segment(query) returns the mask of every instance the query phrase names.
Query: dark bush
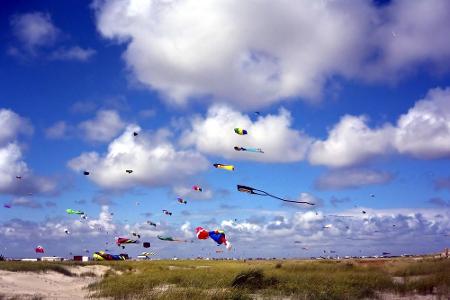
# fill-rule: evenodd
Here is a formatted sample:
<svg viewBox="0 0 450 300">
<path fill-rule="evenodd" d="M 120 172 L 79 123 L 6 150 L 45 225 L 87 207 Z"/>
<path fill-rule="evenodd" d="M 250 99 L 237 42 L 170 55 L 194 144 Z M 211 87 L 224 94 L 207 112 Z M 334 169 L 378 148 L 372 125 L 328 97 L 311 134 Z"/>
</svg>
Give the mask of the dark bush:
<svg viewBox="0 0 450 300">
<path fill-rule="evenodd" d="M 232 282 L 232 287 L 236 288 L 240 288 L 254 290 L 262 289 L 278 284 L 278 280 L 274 277 L 266 278 L 261 270 L 257 269 L 255 270 L 251 270 L 239 273 Z"/>
</svg>

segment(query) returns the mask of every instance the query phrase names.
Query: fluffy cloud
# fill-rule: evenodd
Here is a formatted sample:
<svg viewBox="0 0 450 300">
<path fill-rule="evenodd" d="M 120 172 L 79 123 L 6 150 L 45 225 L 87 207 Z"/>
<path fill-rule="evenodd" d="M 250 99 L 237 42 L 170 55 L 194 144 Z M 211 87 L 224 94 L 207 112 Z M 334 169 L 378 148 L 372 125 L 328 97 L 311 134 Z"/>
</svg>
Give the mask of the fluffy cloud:
<svg viewBox="0 0 450 300">
<path fill-rule="evenodd" d="M 26 195 L 32 193 L 49 193 L 55 190 L 55 184 L 48 179 L 34 175 L 27 165 L 23 158 L 22 150 L 17 140 L 18 135 L 22 133 L 31 134 L 33 129 L 29 121 L 21 117 L 12 111 L 4 109 L 0 109 L 0 128 L 2 128 L 0 135 L 0 193 L 19 195 Z M 21 178 L 16 178 L 18 176 Z"/>
<path fill-rule="evenodd" d="M 329 171 L 323 175 L 318 178 L 315 183 L 315 187 L 322 190 L 337 189 L 355 188 L 367 185 L 371 185 L 384 184 L 392 180 L 393 176 L 389 173 L 363 169 L 345 169 L 343 170 L 337 170 Z"/>
<path fill-rule="evenodd" d="M 208 162 L 204 157 L 197 153 L 192 151 L 177 151 L 174 147 L 168 140 L 168 131 L 162 130 L 152 135 L 147 135 L 141 132 L 137 138 L 132 135 L 134 131 L 140 132 L 140 128 L 136 126 L 131 125 L 126 128 L 123 134 L 114 140 L 109 144 L 107 153 L 103 155 L 96 152 L 84 153 L 68 162 L 69 167 L 77 171 L 88 170 L 92 173 L 88 178 L 100 186 L 109 189 L 120 189 L 138 185 L 153 186 L 158 186 L 172 184 L 207 168 Z M 128 169 L 132 169 L 134 173 L 129 174 L 124 171 Z"/>
<path fill-rule="evenodd" d="M 11 18 L 11 24 L 13 32 L 18 40 L 22 43 L 24 47 L 27 51 L 34 52 L 36 48 L 53 44 L 56 40 L 60 32 L 53 24 L 49 14 L 38 12 L 29 13 L 20 15 L 16 15 Z"/>
<path fill-rule="evenodd" d="M 387 124 L 380 128 L 369 128 L 366 117 L 344 116 L 329 132 L 328 138 L 324 141 L 318 140 L 313 143 L 309 153 L 309 161 L 313 164 L 325 165 L 331 167 L 348 167 L 362 164 L 375 157 L 392 153 L 405 154 L 424 159 L 445 158 L 450 156 L 450 88 L 443 89 L 437 88 L 429 91 L 424 99 L 419 101 L 405 114 L 401 115 L 395 125 Z"/>
<path fill-rule="evenodd" d="M 3 130 L 0 131 L 0 146 L 6 142 L 15 139 L 18 134 L 25 134 L 29 135 L 29 134 L 33 133 L 33 129 L 30 123 L 27 119 L 21 117 L 13 111 L 6 109 L 0 109 L 0 126 Z"/>
<path fill-rule="evenodd" d="M 63 39 L 59 36 L 63 36 L 62 31 L 53 24 L 51 17 L 48 13 L 37 12 L 33 12 L 13 16 L 10 21 L 12 31 L 18 42 L 16 45 L 8 47 L 8 54 L 21 58 L 33 58 L 38 56 L 46 57 L 51 60 L 58 60 L 87 61 L 97 52 L 89 48 L 83 48 L 79 46 L 63 46 L 56 49 L 56 44 L 60 44 Z"/>
<path fill-rule="evenodd" d="M 402 115 L 398 120 L 395 141 L 396 149 L 401 153 L 409 154 L 416 157 L 425 159 L 450 157 L 450 88 L 443 89 L 437 88 L 429 91 L 425 98 L 417 102 L 414 107 L 409 110 L 407 114 Z"/>
<path fill-rule="evenodd" d="M 280 109 L 278 115 L 268 115 L 263 117 L 259 117 L 256 121 L 251 120 L 249 116 L 238 112 L 226 106 L 220 105 L 214 105 L 208 111 L 206 118 L 198 117 L 191 119 L 191 129 L 186 130 L 180 140 L 182 145 L 187 146 L 194 145 L 198 151 L 209 154 L 222 156 L 226 158 L 241 159 L 270 162 L 286 162 L 299 161 L 304 159 L 308 147 L 311 142 L 310 138 L 300 131 L 291 128 L 292 124 L 292 119 L 290 113 L 284 109 Z M 245 152 L 239 152 L 234 150 L 234 146 L 251 147 L 263 148 L 264 154 Z M 245 128 L 249 133 L 244 137 L 237 135 L 233 130 L 237 127 Z"/>
<path fill-rule="evenodd" d="M 87 140 L 97 142 L 108 142 L 112 139 L 125 127 L 125 123 L 121 119 L 119 115 L 116 111 L 112 110 L 99 110 L 96 115 L 95 119 L 85 121 L 79 124 L 79 128 L 82 132 L 83 135 Z"/>
<path fill-rule="evenodd" d="M 313 164 L 317 164 L 326 165 L 332 167 L 342 167 L 354 165 L 364 162 L 373 157 L 383 154 L 388 153 L 392 148 L 391 144 L 394 136 L 394 132 L 389 125 L 379 129 L 370 129 L 366 124 L 367 119 L 364 117 L 344 116 L 340 121 L 329 133 L 327 140 L 323 141 L 318 140 L 314 142 L 310 150 L 309 157 L 309 161 Z"/>
<path fill-rule="evenodd" d="M 72 46 L 74 47 L 66 48 L 60 48 L 56 50 L 50 55 L 50 59 L 55 60 L 68 60 L 79 61 L 84 62 L 89 60 L 96 52 L 96 51 L 90 48 L 88 48 L 84 49 L 78 46 Z"/>
<path fill-rule="evenodd" d="M 47 138 L 52 139 L 59 139 L 65 137 L 69 128 L 69 127 L 65 121 L 59 121 L 57 122 L 45 130 L 45 134 Z"/>
<path fill-rule="evenodd" d="M 184 103 L 195 97 L 225 101 L 244 108 L 264 107 L 279 101 L 299 97 L 313 99 L 319 96 L 324 85 L 333 77 L 372 79 L 380 80 L 401 78 L 417 65 L 433 63 L 447 70 L 450 59 L 450 43 L 446 37 L 450 18 L 450 4 L 445 0 L 419 1 L 412 3 L 406 0 L 395 1 L 381 8 L 375 6 L 369 1 L 292 1 L 274 2 L 269 0 L 256 2 L 191 0 L 181 1 L 146 0 L 105 0 L 96 2 L 97 28 L 104 37 L 128 44 L 123 58 L 138 80 L 149 87 L 162 92 L 171 102 Z"/>
</svg>

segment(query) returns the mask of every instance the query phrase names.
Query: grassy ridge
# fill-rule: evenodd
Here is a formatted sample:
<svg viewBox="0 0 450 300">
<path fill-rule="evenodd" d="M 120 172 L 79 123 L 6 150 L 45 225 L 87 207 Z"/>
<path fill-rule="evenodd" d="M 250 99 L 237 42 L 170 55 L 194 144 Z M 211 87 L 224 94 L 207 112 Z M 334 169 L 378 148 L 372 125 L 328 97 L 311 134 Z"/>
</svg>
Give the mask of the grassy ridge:
<svg viewBox="0 0 450 300">
<path fill-rule="evenodd" d="M 128 299 L 132 297 L 139 299 L 249 299 L 256 296 L 269 298 L 280 297 L 289 297 L 295 299 L 351 299 L 376 298 L 380 292 L 405 294 L 414 293 L 449 295 L 450 279 L 450 261 L 430 260 L 419 262 L 412 260 L 378 260 L 374 261 L 255 261 L 248 262 L 232 261 L 165 261 L 143 262 L 126 262 L 127 270 L 119 275 L 111 272 L 100 281 L 91 285 L 90 289 L 94 292 L 94 296 L 118 299 Z M 420 273 L 425 279 L 417 281 L 408 280 L 408 276 L 416 276 Z M 393 276 L 405 276 L 404 282 L 393 281 Z"/>
<path fill-rule="evenodd" d="M 138 262 L 134 261 L 80 263 L 79 262 L 0 262 L 0 269 L 11 271 L 23 271 L 36 272 L 55 271 L 68 276 L 74 276 L 69 267 L 95 264 L 108 266 L 112 268 L 98 281 L 88 286 L 94 297 L 110 297 L 114 299 L 236 299 L 272 298 L 305 299 L 374 299 L 381 293 L 392 293 L 405 295 L 414 294 L 434 294 L 446 299 L 450 297 L 450 260 L 426 259 L 417 261 L 413 259 L 387 259 L 383 260 L 308 261 L 171 261 L 167 260 Z"/>
</svg>

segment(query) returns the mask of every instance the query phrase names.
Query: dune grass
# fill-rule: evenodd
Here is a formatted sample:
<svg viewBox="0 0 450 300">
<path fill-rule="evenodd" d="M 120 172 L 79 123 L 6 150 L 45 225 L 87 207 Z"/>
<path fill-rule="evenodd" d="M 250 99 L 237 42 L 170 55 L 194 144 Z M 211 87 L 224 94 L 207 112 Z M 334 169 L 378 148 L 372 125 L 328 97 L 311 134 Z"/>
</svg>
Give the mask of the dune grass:
<svg viewBox="0 0 450 300">
<path fill-rule="evenodd" d="M 408 259 L 396 260 L 352 261 L 252 261 L 248 262 L 238 261 L 170 261 L 124 262 L 127 266 L 126 271 L 119 274 L 111 272 L 100 281 L 89 286 L 95 297 L 111 297 L 115 299 L 128 299 L 133 297 L 139 299 L 243 299 L 266 298 L 317 299 L 374 299 L 381 293 L 414 294 L 426 294 L 449 295 L 450 279 L 450 269 L 447 261 L 438 260 L 416 261 Z M 419 273 L 427 279 L 418 281 L 406 280 L 402 283 L 396 282 L 391 278 L 395 276 L 415 276 Z"/>
<path fill-rule="evenodd" d="M 333 261 L 304 261 L 300 260 L 266 261 L 172 261 L 168 260 L 154 261 L 128 261 L 83 263 L 77 262 L 0 262 L 0 269 L 12 271 L 27 271 L 36 272 L 55 271 L 70 276 L 75 276 L 70 271 L 71 266 L 98 264 L 110 267 L 100 280 L 89 285 L 92 297 L 108 297 L 115 299 L 262 299 L 375 299 L 381 294 L 399 294 L 405 296 L 416 294 L 432 294 L 445 299 L 450 296 L 450 260 L 428 259 L 418 260 L 408 259 L 353 260 Z"/>
</svg>

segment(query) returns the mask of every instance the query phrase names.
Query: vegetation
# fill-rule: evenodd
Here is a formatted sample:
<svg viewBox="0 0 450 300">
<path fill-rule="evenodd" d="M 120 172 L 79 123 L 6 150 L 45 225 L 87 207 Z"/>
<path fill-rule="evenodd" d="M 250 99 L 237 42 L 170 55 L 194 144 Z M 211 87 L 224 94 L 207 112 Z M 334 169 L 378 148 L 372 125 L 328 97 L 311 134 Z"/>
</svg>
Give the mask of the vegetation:
<svg viewBox="0 0 450 300">
<path fill-rule="evenodd" d="M 434 295 L 446 300 L 450 295 L 450 260 L 428 258 L 421 260 L 403 258 L 399 259 L 320 261 L 286 260 L 280 261 L 206 261 L 201 260 L 191 261 L 138 261 L 94 262 L 87 264 L 99 264 L 109 266 L 110 270 L 106 272 L 102 278 L 88 287 L 93 297 L 109 297 L 113 299 L 253 299 L 376 299 L 382 294 L 396 294 L 408 297 L 413 294 Z M 72 276 L 70 266 L 86 265 L 86 263 L 66 262 L 61 263 L 47 262 L 0 262 L 0 269 L 12 271 L 22 271 L 43 272 L 51 270 Z M 82 276 L 93 276 L 88 271 Z"/>
</svg>

